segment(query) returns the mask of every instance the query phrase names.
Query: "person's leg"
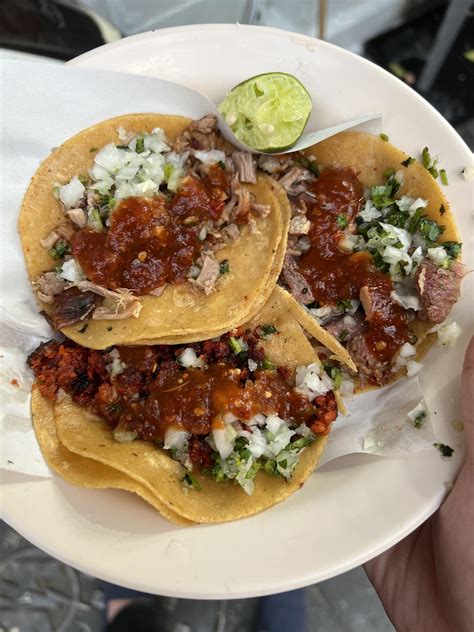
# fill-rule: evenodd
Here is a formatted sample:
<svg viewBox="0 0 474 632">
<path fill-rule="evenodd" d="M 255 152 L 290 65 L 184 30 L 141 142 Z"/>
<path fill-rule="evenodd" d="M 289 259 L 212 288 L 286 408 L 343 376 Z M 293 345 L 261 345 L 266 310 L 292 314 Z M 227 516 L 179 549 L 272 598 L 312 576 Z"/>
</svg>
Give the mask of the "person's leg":
<svg viewBox="0 0 474 632">
<path fill-rule="evenodd" d="M 255 632 L 306 632 L 306 595 L 304 590 L 302 589 L 261 598 L 258 609 Z"/>
</svg>

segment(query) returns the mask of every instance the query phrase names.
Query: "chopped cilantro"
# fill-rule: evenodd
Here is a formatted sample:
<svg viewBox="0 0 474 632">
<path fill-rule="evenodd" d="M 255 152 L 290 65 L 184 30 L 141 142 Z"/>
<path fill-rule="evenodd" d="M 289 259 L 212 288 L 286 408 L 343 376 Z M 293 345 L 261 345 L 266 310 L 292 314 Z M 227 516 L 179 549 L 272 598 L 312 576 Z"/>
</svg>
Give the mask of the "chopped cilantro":
<svg viewBox="0 0 474 632">
<path fill-rule="evenodd" d="M 440 169 L 439 173 L 442 184 L 446 186 L 449 184 L 447 175 L 445 169 Z"/>
<path fill-rule="evenodd" d="M 418 229 L 419 223 L 421 219 L 423 211 L 423 208 L 418 208 L 410 219 L 406 228 L 410 234 L 415 234 Z"/>
<path fill-rule="evenodd" d="M 245 477 L 247 479 L 253 479 L 257 473 L 263 466 L 257 461 L 255 461 L 249 469 Z"/>
<path fill-rule="evenodd" d="M 443 457 L 451 457 L 454 452 L 454 449 L 449 446 L 445 444 L 439 443 L 435 443 L 432 445 L 437 448 Z"/>
<path fill-rule="evenodd" d="M 99 232 L 103 232 L 104 229 L 104 225 L 99 211 L 96 207 L 91 211 L 90 216 L 92 222 L 91 222 L 94 226 Z"/>
<path fill-rule="evenodd" d="M 243 449 L 248 445 L 248 440 L 244 437 L 238 437 L 235 441 L 234 446 L 234 450 L 238 452 L 239 452 Z"/>
<path fill-rule="evenodd" d="M 100 194 L 99 192 L 98 197 L 98 203 L 99 207 L 107 207 L 108 209 L 112 208 L 115 204 L 116 200 L 115 199 L 112 195 L 108 194 Z"/>
<path fill-rule="evenodd" d="M 87 185 L 88 181 L 88 176 L 84 174 L 81 174 L 77 176 L 79 180 L 84 186 Z"/>
<path fill-rule="evenodd" d="M 64 256 L 71 253 L 70 247 L 68 243 L 62 241 L 58 241 L 49 251 L 49 255 L 55 260 L 60 260 L 64 258 Z"/>
<path fill-rule="evenodd" d="M 383 177 L 387 179 L 396 174 L 395 169 L 391 168 L 387 168 L 383 173 Z"/>
<path fill-rule="evenodd" d="M 194 488 L 195 489 L 200 491 L 201 487 L 196 479 L 190 471 L 186 471 L 183 478 L 183 482 L 186 487 Z"/>
<path fill-rule="evenodd" d="M 261 368 L 265 370 L 273 370 L 275 369 L 275 365 L 266 358 L 261 362 Z"/>
<path fill-rule="evenodd" d="M 439 225 L 436 221 L 428 219 L 425 215 L 420 220 L 418 228 L 424 238 L 428 242 L 436 242 L 438 238 L 444 231 L 444 227 Z"/>
<path fill-rule="evenodd" d="M 228 273 L 230 269 L 229 265 L 229 261 L 226 259 L 224 259 L 219 265 L 219 274 L 222 275 Z"/>
<path fill-rule="evenodd" d="M 389 142 L 389 138 L 388 135 L 384 133 L 380 133 L 379 136 L 382 140 L 387 142 L 388 140 Z"/>
<path fill-rule="evenodd" d="M 333 366 L 331 370 L 330 376 L 334 382 L 334 389 L 337 390 L 340 388 L 342 380 L 342 371 L 339 367 Z"/>
<path fill-rule="evenodd" d="M 372 255 L 374 263 L 379 270 L 380 270 L 384 273 L 388 272 L 390 267 L 383 259 L 379 252 L 375 251 Z"/>
<path fill-rule="evenodd" d="M 242 352 L 243 350 L 238 340 L 234 337 L 230 337 L 229 340 L 229 345 L 234 353 L 236 355 Z"/>
<path fill-rule="evenodd" d="M 218 163 L 217 163 L 220 168 L 224 171 L 228 170 L 227 169 L 227 168 L 224 162 L 222 161 L 218 161 Z"/>
<path fill-rule="evenodd" d="M 342 230 L 343 230 L 347 227 L 349 223 L 348 219 L 346 215 L 342 213 L 338 215 L 336 220 L 337 222 L 338 227 Z"/>
<path fill-rule="evenodd" d="M 277 469 L 277 465 L 276 460 L 271 459 L 267 459 L 263 467 L 264 467 L 265 472 L 269 474 L 276 476 L 279 476 L 280 474 Z"/>
<path fill-rule="evenodd" d="M 228 479 L 228 477 L 224 470 L 222 466 L 222 460 L 219 454 L 214 454 L 214 464 L 212 468 L 211 473 L 214 478 L 217 482 L 222 482 Z"/>
<path fill-rule="evenodd" d="M 441 244 L 451 259 L 455 259 L 460 255 L 462 247 L 462 243 L 454 241 L 446 241 Z"/>
<path fill-rule="evenodd" d="M 113 327 L 112 326 L 108 326 L 107 329 L 107 331 L 112 331 Z"/>
<path fill-rule="evenodd" d="M 421 411 L 415 418 L 413 422 L 415 428 L 419 429 L 423 427 L 426 417 L 426 413 L 425 411 Z"/>
<path fill-rule="evenodd" d="M 88 326 L 88 323 L 85 323 L 78 331 L 79 333 L 83 333 L 87 330 Z"/>
<path fill-rule="evenodd" d="M 313 436 L 309 435 L 308 436 L 304 436 L 300 437 L 294 441 L 289 444 L 289 449 L 292 450 L 299 450 L 304 448 L 313 443 L 315 438 Z"/>
<path fill-rule="evenodd" d="M 439 209 L 439 213 L 441 216 L 445 214 L 446 210 L 445 206 L 443 205 L 445 204 L 441 204 Z"/>
<path fill-rule="evenodd" d="M 401 162 L 401 166 L 402 164 L 404 167 L 408 167 L 415 162 L 416 162 L 415 158 L 411 157 L 408 157 L 407 159 Z"/>
<path fill-rule="evenodd" d="M 351 299 L 343 299 L 337 303 L 337 309 L 342 310 L 350 310 L 352 307 L 352 303 Z"/>
<path fill-rule="evenodd" d="M 91 147 L 89 151 L 89 153 L 93 153 L 97 151 L 99 149 L 96 147 Z"/>
<path fill-rule="evenodd" d="M 347 339 L 349 335 L 349 331 L 347 329 L 343 329 L 339 334 L 338 336 L 338 340 L 341 342 L 343 342 Z"/>
<path fill-rule="evenodd" d="M 302 166 L 306 168 L 312 173 L 317 176 L 318 176 L 320 172 L 318 167 L 317 167 L 316 163 L 310 160 L 305 156 L 300 156 L 299 161 L 299 162 Z"/>
<path fill-rule="evenodd" d="M 427 146 L 425 146 L 422 151 L 422 160 L 423 166 L 428 169 L 431 165 L 432 160 Z"/>
<path fill-rule="evenodd" d="M 393 225 L 399 228 L 404 228 L 406 224 L 409 219 L 409 212 L 401 211 L 398 207 L 394 206 L 388 213 L 385 217 L 384 220 L 385 223 Z"/>
<path fill-rule="evenodd" d="M 145 137 L 141 136 L 136 139 L 136 144 L 135 151 L 137 154 L 141 153 L 145 150 L 144 143 L 144 138 Z"/>
<path fill-rule="evenodd" d="M 170 163 L 166 163 L 163 168 L 164 176 L 166 181 L 168 181 L 170 177 L 173 172 L 174 168 L 172 164 Z"/>
<path fill-rule="evenodd" d="M 279 332 L 278 331 L 277 329 L 274 325 L 270 324 L 265 324 L 260 327 L 260 338 L 267 340 L 268 339 L 274 334 Z"/>
</svg>

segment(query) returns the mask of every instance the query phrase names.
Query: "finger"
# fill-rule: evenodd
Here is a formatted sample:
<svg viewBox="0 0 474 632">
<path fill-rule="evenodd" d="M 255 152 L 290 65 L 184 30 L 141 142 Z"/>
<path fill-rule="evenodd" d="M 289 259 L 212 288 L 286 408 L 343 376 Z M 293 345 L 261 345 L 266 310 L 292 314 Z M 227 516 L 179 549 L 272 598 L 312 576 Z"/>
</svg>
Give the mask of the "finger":
<svg viewBox="0 0 474 632">
<path fill-rule="evenodd" d="M 462 375 L 461 392 L 461 418 L 464 425 L 467 451 L 470 458 L 474 459 L 474 337 L 472 337 L 466 351 L 465 355 Z"/>
</svg>

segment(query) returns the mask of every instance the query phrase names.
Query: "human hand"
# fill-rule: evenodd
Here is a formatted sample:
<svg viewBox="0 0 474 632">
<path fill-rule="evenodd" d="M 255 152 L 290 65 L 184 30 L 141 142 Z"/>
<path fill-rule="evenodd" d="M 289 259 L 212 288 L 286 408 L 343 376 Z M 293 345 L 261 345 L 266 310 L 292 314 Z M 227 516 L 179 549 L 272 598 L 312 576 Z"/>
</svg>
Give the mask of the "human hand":
<svg viewBox="0 0 474 632">
<path fill-rule="evenodd" d="M 465 355 L 462 377 L 461 396 L 461 417 L 463 422 L 467 449 L 466 459 L 450 494 L 437 512 L 414 532 L 395 546 L 365 565 L 366 572 L 380 598 L 391 621 L 399 632 L 474 632 L 474 338 L 472 338 Z"/>
</svg>

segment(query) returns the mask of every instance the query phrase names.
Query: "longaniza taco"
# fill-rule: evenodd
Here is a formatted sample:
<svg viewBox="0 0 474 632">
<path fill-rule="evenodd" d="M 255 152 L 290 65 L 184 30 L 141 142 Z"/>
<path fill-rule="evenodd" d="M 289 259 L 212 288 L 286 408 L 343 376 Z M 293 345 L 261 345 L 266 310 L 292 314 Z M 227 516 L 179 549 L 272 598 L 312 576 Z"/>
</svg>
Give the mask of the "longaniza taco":
<svg viewBox="0 0 474 632">
<path fill-rule="evenodd" d="M 425 165 L 420 164 L 382 138 L 357 132 L 340 133 L 300 154 L 259 157 L 259 167 L 271 174 L 288 193 L 292 209 L 287 253 L 279 282 L 294 296 L 293 311 L 300 323 L 351 369 L 357 368 L 359 386 L 386 384 L 405 372 L 413 376 L 421 367 L 418 361 L 427 350 L 435 337 L 427 332 L 446 319 L 458 298 L 464 267 L 459 261 L 461 246 L 450 206 L 434 177 L 436 173 L 427 149 L 423 150 Z"/>
<path fill-rule="evenodd" d="M 172 520 L 174 515 L 195 522 L 221 522 L 249 516 L 274 505 L 298 490 L 316 466 L 337 412 L 337 402 L 333 384 L 297 322 L 289 314 L 286 294 L 277 288 L 269 302 L 254 319 L 242 327 L 218 338 L 191 345 L 118 347 L 102 351 L 86 349 L 70 341 L 59 343 L 52 341 L 39 347 L 28 360 L 36 376 L 35 394 L 32 403 L 36 433 L 47 460 L 59 474 L 81 485 L 103 486 L 105 473 L 101 471 L 98 484 L 96 478 L 99 465 L 105 467 L 110 486 L 130 489 L 130 480 L 139 486 L 133 490 L 150 502 L 143 490 L 155 500 L 154 507 L 165 507 L 164 515 Z M 76 462 L 70 462 L 74 469 L 61 470 L 59 466 L 64 455 L 54 456 L 58 450 L 77 456 L 81 476 L 75 474 Z"/>
<path fill-rule="evenodd" d="M 133 344 L 143 340 L 196 340 L 203 330 L 211 334 L 229 329 L 249 319 L 265 303 L 279 274 L 289 219 L 286 198 L 269 177 L 257 172 L 253 155 L 236 151 L 220 137 L 214 116 L 191 122 L 183 117 L 153 114 L 132 114 L 104 121 L 74 136 L 51 154 L 35 174 L 22 204 L 19 227 L 27 268 L 39 301 L 53 326 L 84 346 L 101 349 L 114 344 Z"/>
</svg>

